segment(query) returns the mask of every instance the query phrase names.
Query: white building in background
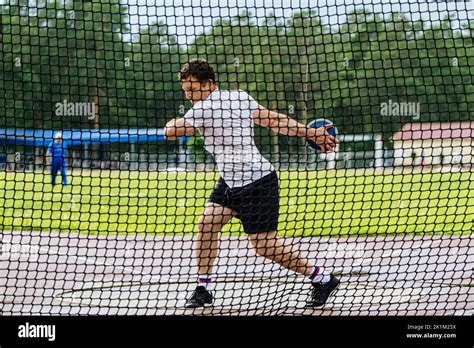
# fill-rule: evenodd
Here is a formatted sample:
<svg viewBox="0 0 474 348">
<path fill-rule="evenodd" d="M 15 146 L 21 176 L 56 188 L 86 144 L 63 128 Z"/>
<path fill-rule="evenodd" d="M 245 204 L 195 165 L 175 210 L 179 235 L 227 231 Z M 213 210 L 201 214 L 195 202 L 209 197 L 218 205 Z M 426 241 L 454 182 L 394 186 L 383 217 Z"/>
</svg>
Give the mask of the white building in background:
<svg viewBox="0 0 474 348">
<path fill-rule="evenodd" d="M 466 122 L 418 123 L 411 123 L 407 124 L 398 132 L 394 134 L 392 138 L 394 151 L 394 166 L 434 165 L 469 165 L 474 164 L 474 122 Z"/>
</svg>

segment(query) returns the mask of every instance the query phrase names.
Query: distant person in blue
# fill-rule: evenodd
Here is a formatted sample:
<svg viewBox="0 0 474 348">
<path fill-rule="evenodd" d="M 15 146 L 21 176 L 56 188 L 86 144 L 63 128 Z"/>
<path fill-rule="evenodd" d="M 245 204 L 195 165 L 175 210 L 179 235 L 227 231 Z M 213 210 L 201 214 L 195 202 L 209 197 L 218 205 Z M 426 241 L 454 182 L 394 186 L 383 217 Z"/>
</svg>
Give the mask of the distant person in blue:
<svg viewBox="0 0 474 348">
<path fill-rule="evenodd" d="M 47 165 L 50 165 L 51 173 L 51 182 L 54 187 L 57 174 L 60 170 L 62 179 L 62 185 L 67 187 L 67 175 L 66 171 L 67 165 L 66 159 L 67 155 L 67 148 L 63 142 L 62 136 L 62 132 L 57 132 L 54 137 L 54 141 L 49 144 L 47 152 Z"/>
</svg>

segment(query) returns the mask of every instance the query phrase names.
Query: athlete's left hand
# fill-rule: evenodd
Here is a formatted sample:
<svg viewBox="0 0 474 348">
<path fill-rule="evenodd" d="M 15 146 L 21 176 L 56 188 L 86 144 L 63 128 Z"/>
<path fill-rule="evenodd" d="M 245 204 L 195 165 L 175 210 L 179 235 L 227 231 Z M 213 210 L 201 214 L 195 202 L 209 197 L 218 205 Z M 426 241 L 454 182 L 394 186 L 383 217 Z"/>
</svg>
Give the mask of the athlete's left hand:
<svg viewBox="0 0 474 348">
<path fill-rule="evenodd" d="M 330 152 L 334 150 L 339 142 L 339 140 L 327 132 L 327 128 L 333 127 L 332 125 L 323 126 L 318 128 L 308 128 L 307 133 L 307 139 L 312 141 L 320 146 L 322 152 Z"/>
</svg>

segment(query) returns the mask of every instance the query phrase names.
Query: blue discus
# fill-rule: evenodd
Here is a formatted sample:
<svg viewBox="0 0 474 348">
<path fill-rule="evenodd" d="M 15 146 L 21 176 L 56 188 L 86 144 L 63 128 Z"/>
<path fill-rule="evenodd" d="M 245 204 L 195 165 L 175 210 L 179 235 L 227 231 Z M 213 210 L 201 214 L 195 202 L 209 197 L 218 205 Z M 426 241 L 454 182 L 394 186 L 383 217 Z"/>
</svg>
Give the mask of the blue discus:
<svg viewBox="0 0 474 348">
<path fill-rule="evenodd" d="M 335 137 L 337 137 L 337 129 L 332 122 L 326 119 L 317 119 L 310 122 L 307 126 L 313 128 L 319 128 L 323 126 L 331 125 L 332 126 L 327 128 L 327 132 L 331 135 Z M 307 145 L 313 149 L 317 152 L 321 152 L 321 147 L 314 142 L 310 140 L 307 140 Z"/>
</svg>

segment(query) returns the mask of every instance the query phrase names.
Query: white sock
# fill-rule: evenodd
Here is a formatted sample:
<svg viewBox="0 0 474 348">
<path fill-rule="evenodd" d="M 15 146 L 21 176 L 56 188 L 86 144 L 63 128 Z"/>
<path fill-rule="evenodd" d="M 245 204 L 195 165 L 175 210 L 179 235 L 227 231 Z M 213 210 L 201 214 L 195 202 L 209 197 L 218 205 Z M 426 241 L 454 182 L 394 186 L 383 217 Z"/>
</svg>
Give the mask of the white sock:
<svg viewBox="0 0 474 348">
<path fill-rule="evenodd" d="M 331 277 L 330 273 L 326 271 L 323 267 L 319 267 L 315 265 L 311 274 L 310 277 L 309 277 L 312 283 L 325 283 L 329 282 Z"/>
<path fill-rule="evenodd" d="M 198 281 L 198 286 L 202 286 L 204 287 L 208 290 L 210 290 L 213 284 L 212 280 L 210 276 L 198 276 L 197 283 Z"/>
</svg>

